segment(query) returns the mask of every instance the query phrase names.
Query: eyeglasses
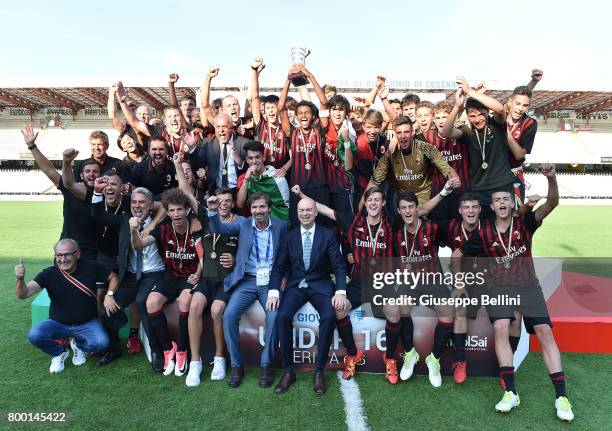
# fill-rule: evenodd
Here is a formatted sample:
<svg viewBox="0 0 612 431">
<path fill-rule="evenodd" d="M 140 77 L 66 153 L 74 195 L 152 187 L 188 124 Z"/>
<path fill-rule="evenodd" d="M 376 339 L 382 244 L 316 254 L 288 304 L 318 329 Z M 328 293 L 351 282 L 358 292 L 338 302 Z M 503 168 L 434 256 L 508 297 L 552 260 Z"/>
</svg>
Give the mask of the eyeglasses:
<svg viewBox="0 0 612 431">
<path fill-rule="evenodd" d="M 55 253 L 55 258 L 59 259 L 61 258 L 65 258 L 71 256 L 72 256 L 77 253 L 78 250 L 75 250 L 75 251 L 68 253 Z"/>
</svg>

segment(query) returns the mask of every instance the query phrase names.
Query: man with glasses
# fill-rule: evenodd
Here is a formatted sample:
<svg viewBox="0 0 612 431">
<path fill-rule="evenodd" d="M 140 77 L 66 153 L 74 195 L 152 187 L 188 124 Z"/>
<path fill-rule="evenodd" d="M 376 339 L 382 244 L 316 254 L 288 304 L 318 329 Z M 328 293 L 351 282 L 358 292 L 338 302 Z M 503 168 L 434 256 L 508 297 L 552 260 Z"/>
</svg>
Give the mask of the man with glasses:
<svg viewBox="0 0 612 431">
<path fill-rule="evenodd" d="M 107 334 L 97 318 L 98 314 L 96 292 L 98 285 L 108 286 L 110 291 L 117 290 L 118 276 L 94 261 L 80 260 L 80 250 L 78 244 L 73 239 L 62 239 L 56 243 L 54 249 L 56 264 L 43 270 L 31 281 L 25 282 L 26 269 L 21 257 L 15 268 L 15 290 L 17 298 L 25 299 L 46 288 L 50 298 L 49 319 L 40 322 L 31 328 L 28 334 L 28 339 L 32 345 L 39 348 L 52 357 L 50 369 L 50 373 L 58 373 L 64 370 L 64 362 L 69 353 L 66 340 L 70 338 L 70 345 L 73 351 L 72 363 L 76 366 L 83 365 L 87 360 L 86 352 L 106 351 L 109 342 Z"/>
</svg>

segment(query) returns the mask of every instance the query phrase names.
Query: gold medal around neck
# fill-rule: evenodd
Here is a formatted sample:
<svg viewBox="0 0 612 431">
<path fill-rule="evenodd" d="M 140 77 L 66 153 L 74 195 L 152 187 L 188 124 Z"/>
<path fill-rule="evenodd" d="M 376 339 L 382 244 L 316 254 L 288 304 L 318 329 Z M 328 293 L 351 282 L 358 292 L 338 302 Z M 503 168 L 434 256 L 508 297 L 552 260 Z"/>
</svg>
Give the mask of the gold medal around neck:
<svg viewBox="0 0 612 431">
<path fill-rule="evenodd" d="M 511 266 L 510 261 L 506 261 L 504 264 L 504 268 L 509 269 L 510 269 Z"/>
<path fill-rule="evenodd" d="M 376 266 L 377 261 L 376 258 L 372 258 L 370 262 L 371 266 Z"/>
<path fill-rule="evenodd" d="M 270 159 L 271 162 L 275 162 L 275 157 L 273 156 L 271 156 Z"/>
<path fill-rule="evenodd" d="M 227 175 L 227 170 L 225 169 L 222 170 L 222 175 Z"/>
<path fill-rule="evenodd" d="M 488 168 L 488 164 L 487 162 L 483 162 L 481 166 L 483 170 L 486 170 Z"/>
<path fill-rule="evenodd" d="M 335 160 L 334 162 L 334 166 L 337 167 L 339 166 L 339 164 L 338 160 Z"/>
<path fill-rule="evenodd" d="M 210 255 L 210 256 L 213 260 L 217 258 L 217 256 L 216 252 L 213 251 Z"/>
<path fill-rule="evenodd" d="M 312 166 L 311 165 L 310 163 L 306 163 L 305 165 L 305 169 L 308 170 L 310 170 Z"/>
</svg>

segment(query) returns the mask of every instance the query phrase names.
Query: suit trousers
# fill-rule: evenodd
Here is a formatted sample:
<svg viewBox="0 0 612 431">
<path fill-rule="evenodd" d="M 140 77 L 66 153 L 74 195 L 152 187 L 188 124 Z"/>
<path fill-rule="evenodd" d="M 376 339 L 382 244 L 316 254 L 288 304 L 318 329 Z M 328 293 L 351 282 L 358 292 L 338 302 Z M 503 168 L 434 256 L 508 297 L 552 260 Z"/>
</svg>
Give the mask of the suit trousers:
<svg viewBox="0 0 612 431">
<path fill-rule="evenodd" d="M 268 294 L 268 286 L 256 286 L 256 279 L 254 276 L 246 275 L 231 291 L 231 296 L 223 316 L 223 325 L 224 335 L 229 353 L 230 353 L 232 367 L 239 367 L 243 365 L 240 350 L 240 341 L 239 322 L 243 313 L 257 300 L 265 311 L 265 319 L 264 348 L 261 358 L 261 368 L 273 366 L 275 350 L 278 342 L 276 327 L 276 322 L 278 310 L 272 311 L 265 310 Z"/>
<path fill-rule="evenodd" d="M 319 340 L 317 348 L 316 365 L 316 371 L 323 371 L 326 365 L 335 327 L 335 313 L 331 301 L 331 296 L 322 294 L 315 291 L 309 287 L 303 288 L 294 287 L 286 290 L 281 299 L 277 323 L 282 357 L 282 367 L 288 372 L 293 373 L 294 369 L 293 354 L 294 356 L 293 341 L 293 319 L 295 314 L 306 302 L 310 302 L 319 314 Z"/>
</svg>

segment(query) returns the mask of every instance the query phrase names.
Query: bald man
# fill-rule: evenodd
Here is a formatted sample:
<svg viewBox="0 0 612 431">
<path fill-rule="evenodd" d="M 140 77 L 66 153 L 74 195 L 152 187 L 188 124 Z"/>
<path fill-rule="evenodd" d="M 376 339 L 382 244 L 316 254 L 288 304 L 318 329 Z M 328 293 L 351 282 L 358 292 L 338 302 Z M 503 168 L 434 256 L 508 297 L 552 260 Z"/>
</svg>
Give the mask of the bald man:
<svg viewBox="0 0 612 431">
<path fill-rule="evenodd" d="M 239 176 L 246 171 L 247 167 L 244 146 L 249 140 L 234 133 L 232 122 L 230 117 L 224 113 L 220 113 L 214 117 L 213 123 L 215 131 L 215 136 L 204 140 L 202 147 L 196 157 L 191 156 L 192 162 L 192 169 L 195 171 L 202 167 L 208 167 L 207 186 L 210 195 L 214 195 L 214 191 L 220 187 L 228 187 L 236 196 L 237 188 L 237 181 Z"/>
<path fill-rule="evenodd" d="M 68 344 L 72 347 L 73 353 L 72 363 L 76 366 L 83 365 L 87 359 L 86 352 L 105 351 L 109 342 L 106 332 L 98 319 L 97 292 L 98 285 L 102 288 L 108 287 L 108 291 L 115 291 L 118 286 L 118 275 L 94 261 L 81 260 L 79 245 L 72 239 L 62 239 L 55 244 L 54 253 L 56 264 L 43 270 L 32 280 L 26 283 L 25 278 L 26 269 L 22 258 L 15 267 L 15 291 L 18 299 L 26 299 L 46 288 L 50 299 L 49 319 L 39 322 L 30 329 L 28 336 L 30 343 L 51 356 L 50 373 L 58 373 L 64 370 L 64 362 L 69 353 Z M 107 312 L 117 311 L 107 308 Z"/>
<path fill-rule="evenodd" d="M 343 310 L 350 307 L 346 295 L 346 270 L 337 239 L 332 231 L 322 226 L 314 225 L 317 214 L 316 204 L 311 198 L 303 198 L 298 203 L 297 209 L 300 226 L 294 228 L 283 238 L 271 276 L 266 307 L 270 310 L 279 309 L 277 327 L 281 347 L 283 374 L 275 389 L 275 393 L 285 393 L 296 379 L 293 360 L 293 349 L 292 324 L 294 314 L 307 302 L 311 303 L 319 315 L 319 339 L 313 388 L 315 394 L 322 395 L 327 391 L 323 372 L 328 359 L 328 354 L 333 336 L 335 317 L 335 310 Z M 283 277 L 288 277 L 281 301 L 279 294 Z M 331 273 L 335 274 L 335 285 L 331 279 Z"/>
</svg>

